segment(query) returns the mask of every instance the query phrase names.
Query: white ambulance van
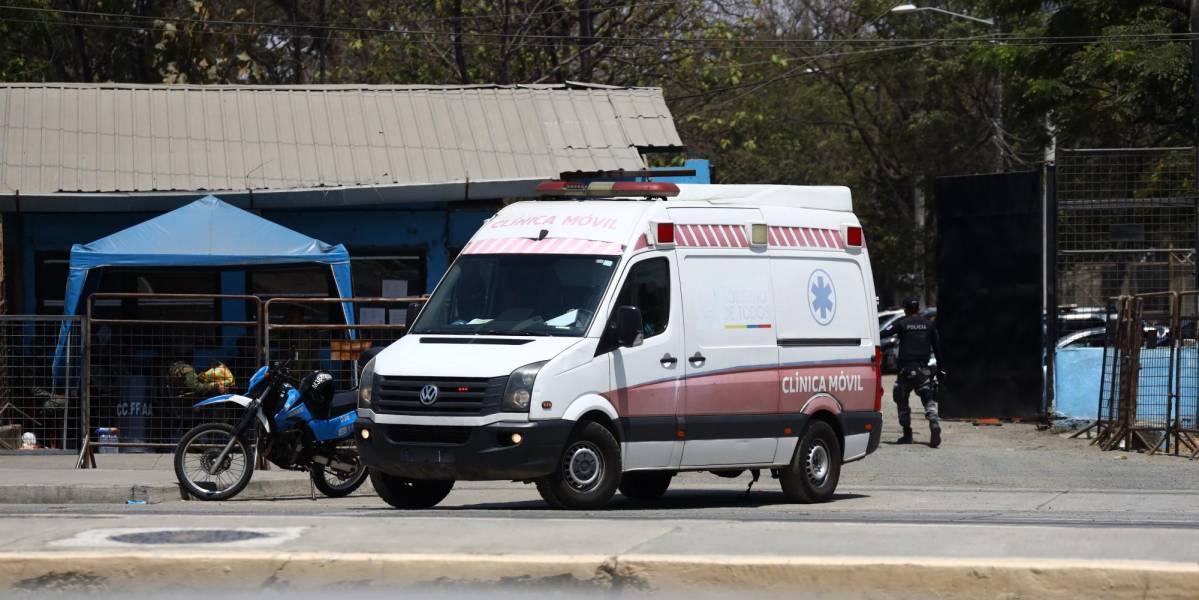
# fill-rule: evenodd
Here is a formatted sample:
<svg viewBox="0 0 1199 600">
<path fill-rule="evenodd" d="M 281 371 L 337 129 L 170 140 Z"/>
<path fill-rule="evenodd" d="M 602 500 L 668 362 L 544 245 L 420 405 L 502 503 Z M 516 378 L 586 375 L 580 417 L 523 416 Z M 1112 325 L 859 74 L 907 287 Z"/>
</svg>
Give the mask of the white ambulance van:
<svg viewBox="0 0 1199 600">
<path fill-rule="evenodd" d="M 510 480 L 534 483 L 545 501 L 557 508 L 592 509 L 603 506 L 616 492 L 644 502 L 664 495 L 675 473 L 707 470 L 723 476 L 768 470 L 793 502 L 822 502 L 832 498 L 843 463 L 861 458 L 877 449 L 881 427 L 881 380 L 873 281 L 865 240 L 847 188 L 758 185 L 677 185 L 659 182 L 591 183 L 545 182 L 538 188 L 544 199 L 508 205 L 484 224 L 452 265 L 404 337 L 378 354 L 362 371 L 355 437 L 377 493 L 396 508 L 427 508 L 447 497 L 456 480 Z"/>
</svg>

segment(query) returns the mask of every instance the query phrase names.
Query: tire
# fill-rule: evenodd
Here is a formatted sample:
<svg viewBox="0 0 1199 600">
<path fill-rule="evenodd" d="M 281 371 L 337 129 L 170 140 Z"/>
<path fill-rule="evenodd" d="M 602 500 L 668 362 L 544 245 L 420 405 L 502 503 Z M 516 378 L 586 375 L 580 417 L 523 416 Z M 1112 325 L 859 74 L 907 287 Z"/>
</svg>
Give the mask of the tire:
<svg viewBox="0 0 1199 600">
<path fill-rule="evenodd" d="M 568 439 L 557 469 L 549 476 L 537 481 L 537 488 L 543 499 L 552 507 L 558 509 L 587 510 L 602 508 L 615 494 L 621 478 L 621 458 L 619 445 L 612 433 L 605 427 L 593 421 L 586 421 L 580 423 Z"/>
<path fill-rule="evenodd" d="M 831 500 L 838 483 L 842 457 L 841 449 L 838 437 L 830 425 L 820 420 L 811 420 L 801 437 L 790 465 L 783 469 L 779 478 L 784 495 L 789 501 L 801 503 L 819 503 Z"/>
<path fill-rule="evenodd" d="M 448 496 L 454 485 L 454 480 L 416 480 L 398 477 L 370 469 L 370 478 L 373 486 L 379 497 L 394 508 L 407 510 L 426 509 L 434 507 Z"/>
<path fill-rule="evenodd" d="M 225 467 L 215 474 L 205 470 L 220 451 L 216 448 L 205 449 L 193 447 L 193 443 L 210 445 L 215 443 L 223 445 L 234 435 L 234 426 L 222 423 L 207 423 L 191 428 L 180 440 L 176 447 L 173 462 L 177 479 L 183 490 L 189 495 L 200 500 L 227 500 L 237 495 L 247 486 L 253 474 L 255 453 L 252 446 L 244 435 L 236 435 L 236 441 L 225 461 Z M 232 479 L 226 484 L 222 474 L 240 463 L 242 467 L 240 474 L 231 474 Z M 199 481 L 195 475 L 212 475 L 216 481 Z M 193 456 L 199 456 L 196 461 L 189 460 Z M 210 440 L 199 439 L 210 435 Z"/>
<path fill-rule="evenodd" d="M 675 474 L 667 471 L 635 471 L 622 474 L 619 489 L 622 495 L 633 500 L 646 501 L 657 500 L 665 494 Z"/>
<path fill-rule="evenodd" d="M 362 463 L 358 463 L 357 468 L 351 477 L 338 483 L 331 482 L 326 475 L 335 475 L 322 466 L 314 464 L 310 470 L 310 474 L 314 487 L 327 497 L 334 498 L 346 497 L 356 491 L 365 481 L 369 475 L 367 468 Z"/>
</svg>

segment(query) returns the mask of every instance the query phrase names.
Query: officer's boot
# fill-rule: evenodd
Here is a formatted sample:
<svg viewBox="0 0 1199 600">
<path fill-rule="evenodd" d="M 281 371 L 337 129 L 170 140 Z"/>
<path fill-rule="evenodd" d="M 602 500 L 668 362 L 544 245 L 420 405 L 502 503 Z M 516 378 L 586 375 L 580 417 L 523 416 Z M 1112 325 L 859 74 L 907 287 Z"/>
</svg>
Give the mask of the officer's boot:
<svg viewBox="0 0 1199 600">
<path fill-rule="evenodd" d="M 911 444 L 913 441 L 912 430 L 910 426 L 903 428 L 903 435 L 895 442 L 898 444 Z"/>
<path fill-rule="evenodd" d="M 938 422 L 934 422 L 930 424 L 930 435 L 929 446 L 932 448 L 937 448 L 941 442 L 941 428 Z"/>
</svg>

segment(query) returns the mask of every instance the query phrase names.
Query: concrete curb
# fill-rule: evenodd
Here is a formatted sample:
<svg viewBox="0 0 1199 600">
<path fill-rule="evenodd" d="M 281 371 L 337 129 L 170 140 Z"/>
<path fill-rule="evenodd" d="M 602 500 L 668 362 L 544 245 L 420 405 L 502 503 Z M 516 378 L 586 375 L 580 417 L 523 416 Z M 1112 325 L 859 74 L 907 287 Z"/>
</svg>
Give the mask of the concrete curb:
<svg viewBox="0 0 1199 600">
<path fill-rule="evenodd" d="M 255 590 L 270 586 L 306 588 L 359 585 L 363 587 L 504 584 L 599 589 L 688 590 L 715 589 L 804 592 L 814 594 L 851 594 L 868 598 L 944 597 L 965 598 L 1025 597 L 1074 599 L 1083 594 L 1112 598 L 1193 599 L 1199 574 L 1199 563 L 1025 559 L 1002 560 L 880 557 L 781 557 L 775 556 L 587 555 L 563 556 L 537 555 L 396 554 L 334 553 L 140 551 L 136 552 L 66 552 L 0 553 L 0 590 L 84 591 L 93 590 L 154 590 L 221 587 Z"/>
<path fill-rule="evenodd" d="M 102 484 L 61 484 L 29 483 L 25 484 L 0 484 L 0 504 L 123 504 L 130 500 L 141 501 L 152 504 L 183 500 L 178 484 L 134 484 L 124 483 Z M 311 493 L 309 479 L 299 477 L 292 479 L 252 479 L 245 489 L 237 496 L 236 500 L 264 500 L 291 497 L 307 497 Z M 318 498 L 323 497 L 317 492 Z"/>
</svg>

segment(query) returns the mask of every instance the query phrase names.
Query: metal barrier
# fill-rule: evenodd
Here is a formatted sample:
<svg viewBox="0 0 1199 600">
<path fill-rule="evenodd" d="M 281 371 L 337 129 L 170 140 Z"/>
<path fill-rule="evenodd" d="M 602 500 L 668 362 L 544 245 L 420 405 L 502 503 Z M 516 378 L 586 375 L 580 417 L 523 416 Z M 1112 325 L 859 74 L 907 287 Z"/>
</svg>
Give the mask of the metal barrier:
<svg viewBox="0 0 1199 600">
<path fill-rule="evenodd" d="M 358 381 L 358 360 L 362 352 L 374 347 L 386 346 L 403 336 L 407 330 L 406 315 L 409 304 L 423 304 L 427 298 L 417 297 L 393 298 L 273 298 L 264 304 L 265 350 L 271 361 L 291 358 L 291 371 L 301 375 L 318 369 L 331 373 L 334 378 L 335 389 L 341 391 L 356 388 Z M 358 324 L 346 325 L 340 307 L 344 303 L 351 304 Z"/>
<path fill-rule="evenodd" d="M 1106 450 L 1118 448 L 1144 450 L 1152 454 L 1160 452 L 1189 453 L 1192 457 L 1199 456 L 1196 428 L 1196 413 L 1199 408 L 1199 350 L 1196 346 L 1196 314 L 1199 307 L 1199 291 L 1151 293 L 1120 297 L 1117 303 L 1117 320 L 1110 329 L 1104 352 L 1104 378 L 1097 421 L 1098 434 L 1093 443 Z"/>
<path fill-rule="evenodd" d="M 125 294 L 97 293 L 89 297 L 84 337 L 83 386 L 86 391 L 79 467 L 95 466 L 94 452 L 126 452 L 169 451 L 184 432 L 204 421 L 233 419 L 239 411 L 218 408 L 192 409 L 193 403 L 215 394 L 242 391 L 252 374 L 264 363 L 261 342 L 262 302 L 256 296 L 189 294 Z M 157 311 L 165 316 L 180 306 L 206 306 L 213 319 L 194 318 L 178 319 L 145 315 Z M 136 312 L 138 318 L 117 318 L 97 313 L 96 307 L 101 304 L 120 305 L 119 313 Z"/>
<path fill-rule="evenodd" d="M 2 315 L 0 319 L 0 449 L 12 450 L 31 447 L 21 441 L 25 434 L 33 434 L 32 448 L 77 450 L 80 444 L 79 431 L 80 406 L 81 317 L 22 315 Z"/>
<path fill-rule="evenodd" d="M 1180 292 L 1174 331 L 1174 340 L 1178 347 L 1178 365 L 1175 383 L 1175 401 L 1173 431 L 1175 446 L 1175 453 L 1186 452 L 1193 458 L 1199 458 L 1199 291 Z"/>
</svg>

